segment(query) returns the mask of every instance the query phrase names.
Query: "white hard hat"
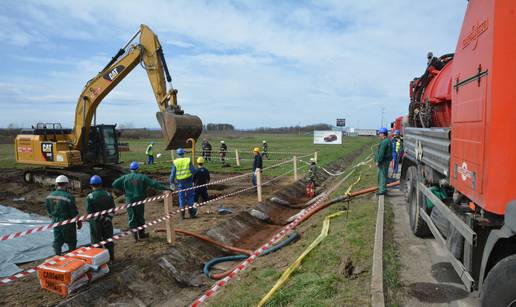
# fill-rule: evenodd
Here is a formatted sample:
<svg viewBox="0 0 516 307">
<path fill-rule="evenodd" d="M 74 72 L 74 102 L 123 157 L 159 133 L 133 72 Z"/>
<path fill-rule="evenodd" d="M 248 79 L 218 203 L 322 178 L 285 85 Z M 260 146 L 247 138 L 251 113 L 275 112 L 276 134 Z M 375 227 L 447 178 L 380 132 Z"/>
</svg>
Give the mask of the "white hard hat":
<svg viewBox="0 0 516 307">
<path fill-rule="evenodd" d="M 264 141 L 263 139 L 262 143 L 266 143 L 265 139 Z"/>
<path fill-rule="evenodd" d="M 65 183 L 69 183 L 69 179 L 64 175 L 60 175 L 56 178 L 55 182 L 56 184 Z"/>
<path fill-rule="evenodd" d="M 310 162 L 315 162 L 315 159 L 314 158 L 310 158 Z"/>
<path fill-rule="evenodd" d="M 222 141 L 221 139 L 220 143 L 224 143 L 223 139 Z"/>
</svg>

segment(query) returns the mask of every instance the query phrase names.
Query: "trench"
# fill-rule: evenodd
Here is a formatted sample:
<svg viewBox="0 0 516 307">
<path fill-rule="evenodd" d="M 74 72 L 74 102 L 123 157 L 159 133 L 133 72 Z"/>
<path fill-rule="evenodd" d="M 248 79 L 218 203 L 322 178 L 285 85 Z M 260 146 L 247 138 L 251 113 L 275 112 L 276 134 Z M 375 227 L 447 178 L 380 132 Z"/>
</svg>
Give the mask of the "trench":
<svg viewBox="0 0 516 307">
<path fill-rule="evenodd" d="M 214 281 L 202 274 L 204 263 L 214 258 L 233 254 L 199 239 L 178 235 L 177 242 L 163 253 L 148 255 L 134 263 L 128 265 L 116 263 L 113 271 L 119 271 L 111 274 L 93 284 L 88 288 L 60 302 L 57 306 L 77 306 L 108 305 L 115 304 L 121 306 L 153 306 L 157 305 L 176 306 L 184 306 L 190 303 L 212 285 Z M 301 210 L 309 200 L 305 196 L 305 180 L 304 178 L 283 187 L 259 204 L 251 204 L 253 209 L 265 214 L 268 218 L 264 220 L 259 219 L 250 214 L 250 210 L 238 212 L 201 234 L 219 242 L 229 245 L 252 250 L 256 249 L 287 223 L 287 219 Z M 368 147 L 364 147 L 338 160 L 325 168 L 331 170 L 340 170 L 350 165 Z M 319 192 L 325 189 L 334 179 L 320 169 L 315 177 Z M 237 262 L 227 262 L 215 266 L 212 271 L 218 273 L 232 268 Z M 282 200 L 279 202 L 272 201 L 273 198 Z"/>
</svg>

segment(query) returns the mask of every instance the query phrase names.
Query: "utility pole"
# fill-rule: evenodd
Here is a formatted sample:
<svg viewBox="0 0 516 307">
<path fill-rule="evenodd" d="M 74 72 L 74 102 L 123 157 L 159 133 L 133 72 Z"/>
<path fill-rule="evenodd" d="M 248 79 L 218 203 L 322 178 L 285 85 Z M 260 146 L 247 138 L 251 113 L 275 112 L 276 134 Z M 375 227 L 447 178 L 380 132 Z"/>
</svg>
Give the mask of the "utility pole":
<svg viewBox="0 0 516 307">
<path fill-rule="evenodd" d="M 384 120 L 383 122 L 384 118 L 384 112 L 385 110 L 382 106 L 381 113 L 381 123 L 380 127 L 381 127 L 385 126 L 383 124 Z"/>
</svg>

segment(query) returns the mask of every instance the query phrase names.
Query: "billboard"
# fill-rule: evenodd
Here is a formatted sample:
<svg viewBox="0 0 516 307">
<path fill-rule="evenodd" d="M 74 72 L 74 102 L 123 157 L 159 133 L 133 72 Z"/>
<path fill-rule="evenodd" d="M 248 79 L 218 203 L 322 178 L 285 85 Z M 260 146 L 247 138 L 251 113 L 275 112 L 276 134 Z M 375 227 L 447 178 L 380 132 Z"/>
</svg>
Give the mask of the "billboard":
<svg viewBox="0 0 516 307">
<path fill-rule="evenodd" d="M 337 118 L 336 121 L 336 126 L 339 127 L 344 127 L 346 126 L 346 122 L 345 118 Z"/>
<path fill-rule="evenodd" d="M 314 144 L 342 144 L 342 131 L 314 131 Z"/>
</svg>

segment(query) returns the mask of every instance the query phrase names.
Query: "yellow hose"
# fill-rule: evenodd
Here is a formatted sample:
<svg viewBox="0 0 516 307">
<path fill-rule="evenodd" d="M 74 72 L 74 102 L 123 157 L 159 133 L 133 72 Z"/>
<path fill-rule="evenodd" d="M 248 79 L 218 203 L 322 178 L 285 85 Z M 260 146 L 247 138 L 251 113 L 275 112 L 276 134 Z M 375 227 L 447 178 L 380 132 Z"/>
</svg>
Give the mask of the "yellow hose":
<svg viewBox="0 0 516 307">
<path fill-rule="evenodd" d="M 345 213 L 345 211 L 340 211 L 326 216 L 323 222 L 323 226 L 320 234 L 308 247 L 284 272 L 280 278 L 273 287 L 262 299 L 257 306 L 259 307 L 264 305 L 273 295 L 288 279 L 292 273 L 301 263 L 305 256 L 309 254 L 315 247 L 327 237 L 329 230 L 330 223 L 330 219 L 341 215 Z"/>
</svg>

